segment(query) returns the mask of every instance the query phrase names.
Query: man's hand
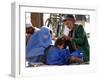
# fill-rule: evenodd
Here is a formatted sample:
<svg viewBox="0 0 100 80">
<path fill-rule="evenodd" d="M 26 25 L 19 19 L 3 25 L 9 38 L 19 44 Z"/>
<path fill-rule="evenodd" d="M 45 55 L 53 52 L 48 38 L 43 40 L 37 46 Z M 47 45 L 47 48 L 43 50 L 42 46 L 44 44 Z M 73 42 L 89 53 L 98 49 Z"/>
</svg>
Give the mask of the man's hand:
<svg viewBox="0 0 100 80">
<path fill-rule="evenodd" d="M 67 40 L 72 41 L 72 37 L 66 36 L 64 34 L 64 38 Z"/>
</svg>

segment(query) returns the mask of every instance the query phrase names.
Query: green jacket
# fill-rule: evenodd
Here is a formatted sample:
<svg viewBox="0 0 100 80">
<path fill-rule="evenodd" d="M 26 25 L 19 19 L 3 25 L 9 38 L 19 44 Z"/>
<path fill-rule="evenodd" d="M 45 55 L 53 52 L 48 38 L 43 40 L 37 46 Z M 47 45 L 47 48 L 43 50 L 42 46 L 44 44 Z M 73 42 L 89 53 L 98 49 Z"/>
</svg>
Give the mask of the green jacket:
<svg viewBox="0 0 100 80">
<path fill-rule="evenodd" d="M 74 43 L 76 47 L 77 48 L 83 52 L 84 58 L 83 56 L 84 61 L 89 61 L 89 53 L 90 55 L 89 50 L 89 46 L 86 34 L 82 25 L 75 25 L 74 29 L 73 30 L 73 34 L 72 39 L 73 37 L 72 42 L 73 43 Z"/>
</svg>

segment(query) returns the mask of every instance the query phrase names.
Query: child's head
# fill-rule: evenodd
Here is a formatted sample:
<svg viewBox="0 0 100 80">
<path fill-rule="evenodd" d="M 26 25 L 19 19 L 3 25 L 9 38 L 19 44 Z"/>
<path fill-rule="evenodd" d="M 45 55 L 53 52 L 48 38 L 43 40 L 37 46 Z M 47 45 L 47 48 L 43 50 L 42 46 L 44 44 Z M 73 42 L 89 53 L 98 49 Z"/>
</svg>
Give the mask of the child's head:
<svg viewBox="0 0 100 80">
<path fill-rule="evenodd" d="M 55 43 L 55 46 L 58 48 L 63 49 L 64 48 L 64 44 L 65 40 L 62 38 L 58 38 Z"/>
</svg>

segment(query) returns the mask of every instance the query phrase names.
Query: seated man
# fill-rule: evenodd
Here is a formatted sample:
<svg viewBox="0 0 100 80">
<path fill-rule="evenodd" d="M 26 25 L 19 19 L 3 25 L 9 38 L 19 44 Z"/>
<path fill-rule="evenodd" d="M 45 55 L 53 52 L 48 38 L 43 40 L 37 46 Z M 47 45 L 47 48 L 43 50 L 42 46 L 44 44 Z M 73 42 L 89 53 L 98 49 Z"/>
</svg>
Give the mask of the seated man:
<svg viewBox="0 0 100 80">
<path fill-rule="evenodd" d="M 66 41 L 65 42 L 65 49 L 67 45 L 68 46 L 71 53 L 77 50 L 81 51 L 83 54 L 83 61 L 85 62 L 89 62 L 90 58 L 90 56 L 89 49 L 90 49 L 87 37 L 86 33 L 82 25 L 78 25 L 77 26 L 76 21 L 73 15 L 69 14 L 70 15 L 66 15 L 65 19 L 63 20 L 65 28 L 64 31 L 64 36 L 62 37 L 64 37 Z"/>
<path fill-rule="evenodd" d="M 32 34 L 34 34 L 35 30 L 35 27 L 34 29 L 31 25 L 30 27 L 26 27 L 26 46 L 27 44 L 27 43 Z"/>
<path fill-rule="evenodd" d="M 69 53 L 71 52 L 67 49 L 64 49 L 64 39 L 62 38 L 58 38 L 55 43 L 55 46 L 53 46 L 49 47 L 48 52 L 47 50 L 45 54 L 46 60 L 46 64 L 51 65 L 67 65 L 73 63 L 78 63 L 82 62 L 82 56 L 80 51 L 76 51 L 72 53 Z"/>
</svg>

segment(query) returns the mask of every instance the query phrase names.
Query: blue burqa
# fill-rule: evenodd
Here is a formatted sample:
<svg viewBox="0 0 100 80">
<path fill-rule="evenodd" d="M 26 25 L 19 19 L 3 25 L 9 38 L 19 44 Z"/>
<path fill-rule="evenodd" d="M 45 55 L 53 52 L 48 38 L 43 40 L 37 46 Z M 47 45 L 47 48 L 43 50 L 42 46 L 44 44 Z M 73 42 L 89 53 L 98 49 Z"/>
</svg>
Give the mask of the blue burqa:
<svg viewBox="0 0 100 80">
<path fill-rule="evenodd" d="M 69 64 L 68 61 L 70 58 L 70 54 L 69 50 L 65 49 L 67 50 L 63 49 L 60 49 L 56 47 L 52 47 L 54 48 L 50 48 L 47 55 L 46 64 L 51 65 L 62 65 Z"/>
<path fill-rule="evenodd" d="M 43 26 L 40 30 L 32 35 L 29 40 L 26 47 L 26 58 L 34 57 L 37 56 L 45 54 L 44 53 L 45 48 L 52 44 L 52 41 L 49 29 L 48 29 L 44 27 Z"/>
</svg>

